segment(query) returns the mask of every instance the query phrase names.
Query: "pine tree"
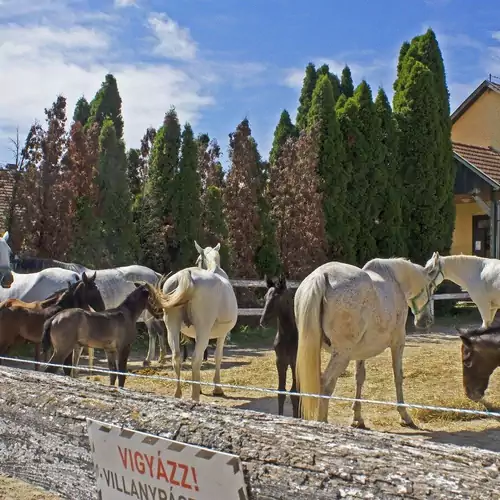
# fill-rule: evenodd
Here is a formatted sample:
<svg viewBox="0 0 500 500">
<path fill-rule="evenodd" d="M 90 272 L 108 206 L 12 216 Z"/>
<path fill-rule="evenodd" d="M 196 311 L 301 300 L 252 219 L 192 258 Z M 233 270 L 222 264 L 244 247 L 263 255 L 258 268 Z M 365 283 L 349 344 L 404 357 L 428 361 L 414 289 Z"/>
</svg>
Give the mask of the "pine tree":
<svg viewBox="0 0 500 500">
<path fill-rule="evenodd" d="M 131 208 L 131 198 L 127 176 L 127 166 L 126 157 L 122 141 L 118 140 L 113 121 L 107 117 L 102 124 L 99 140 L 99 166 L 97 182 L 99 187 L 99 214 L 102 226 L 102 240 L 104 247 L 104 252 L 101 265 L 114 266 L 124 265 L 133 260 L 137 251 L 137 243 Z"/>
<path fill-rule="evenodd" d="M 176 238 L 179 246 L 179 257 L 176 263 L 178 267 L 188 267 L 194 265 L 197 257 L 197 252 L 193 241 L 199 241 L 201 234 L 201 181 L 198 169 L 197 154 L 197 145 L 190 124 L 186 124 L 182 133 L 182 146 L 178 172 L 175 179 L 175 205 L 174 222 Z"/>
<path fill-rule="evenodd" d="M 90 109 L 90 105 L 83 95 L 81 98 L 79 98 L 76 104 L 73 119 L 74 122 L 80 122 L 82 126 L 85 126 L 90 116 L 91 111 Z"/>
<path fill-rule="evenodd" d="M 270 175 L 270 187 L 271 215 L 275 226 L 280 258 L 285 274 L 289 277 L 295 279 L 302 279 L 320 265 L 326 262 L 326 242 L 324 228 L 322 196 L 319 192 L 319 179 L 317 170 L 318 156 L 318 147 L 314 131 L 302 132 L 299 138 L 289 137 L 283 146 L 282 153 L 276 163 L 271 164 Z"/>
<path fill-rule="evenodd" d="M 259 159 L 256 155 L 256 148 L 251 136 L 251 131 L 248 120 L 244 119 L 237 127 L 235 132 L 230 134 L 229 155 L 231 166 L 227 174 L 224 192 L 224 213 L 228 229 L 228 242 L 230 250 L 231 269 L 235 277 L 246 278 L 254 278 L 258 276 L 255 262 L 255 258 L 260 240 L 260 223 L 258 198 L 261 185 L 261 179 L 259 169 Z"/>
<path fill-rule="evenodd" d="M 166 114 L 162 125 L 155 135 L 154 142 L 151 154 L 144 200 L 141 211 L 140 240 L 144 263 L 162 273 L 170 272 L 172 264 L 176 261 L 178 254 L 178 246 L 175 238 L 174 225 L 175 195 L 175 177 L 178 171 L 181 140 L 181 130 L 176 110 L 172 107 Z"/>
<path fill-rule="evenodd" d="M 122 101 L 118 89 L 117 82 L 113 75 L 107 74 L 104 81 L 96 95 L 90 104 L 90 116 L 87 122 L 87 126 L 91 126 L 95 121 L 102 127 L 106 118 L 110 118 L 113 122 L 115 128 L 115 132 L 118 140 L 122 139 L 124 125 L 121 110 Z"/>
<path fill-rule="evenodd" d="M 141 161 L 140 150 L 138 149 L 130 148 L 127 154 L 127 174 L 129 186 L 130 191 L 133 198 L 140 194 L 141 190 L 141 172 L 142 168 Z"/>
<path fill-rule="evenodd" d="M 328 64 L 323 64 L 317 71 L 317 80 L 323 75 L 327 75 L 329 78 L 332 85 L 333 94 L 335 102 L 337 101 L 341 94 L 341 84 L 339 79 L 336 74 L 331 73 Z"/>
<path fill-rule="evenodd" d="M 410 259 L 418 263 L 424 263 L 436 248 L 436 219 L 441 217 L 441 213 L 436 211 L 436 183 L 441 182 L 435 167 L 436 138 L 439 125 L 439 117 L 437 109 L 437 98 L 434 91 L 433 76 L 428 67 L 412 58 L 407 58 L 403 63 L 398 84 L 399 89 L 394 96 L 394 110 L 400 133 L 400 148 L 404 197 L 403 212 L 403 225 Z M 414 130 L 420 131 L 417 135 Z"/>
<path fill-rule="evenodd" d="M 317 80 L 317 75 L 315 67 L 313 63 L 309 63 L 306 68 L 300 97 L 299 98 L 299 105 L 296 118 L 296 125 L 298 132 L 306 128 L 308 124 L 308 116 L 312 101 L 313 94 Z"/>
<path fill-rule="evenodd" d="M 382 150 L 382 165 L 380 182 L 381 190 L 381 209 L 375 234 L 379 256 L 383 258 L 406 255 L 406 247 L 402 232 L 402 211 L 401 207 L 404 197 L 400 169 L 399 148 L 396 124 L 388 98 L 384 90 L 380 87 L 375 100 L 375 110 L 380 122 L 380 143 Z"/>
<path fill-rule="evenodd" d="M 323 75 L 318 81 L 313 96 L 308 118 L 309 128 L 317 131 L 317 138 L 319 147 L 318 160 L 318 172 L 320 179 L 320 189 L 323 199 L 323 204 L 325 227 L 329 259 L 336 260 L 353 261 L 353 242 L 349 233 L 349 229 L 345 222 L 349 216 L 347 201 L 347 188 L 350 177 L 350 172 L 346 167 L 341 131 L 336 116 L 331 82 L 327 75 Z"/>
<path fill-rule="evenodd" d="M 99 157 L 98 141 L 99 137 L 99 128 L 96 123 L 85 133 L 81 122 L 75 121 L 71 128 L 68 150 L 65 159 L 64 175 L 67 179 L 67 188 L 72 194 L 72 243 L 67 260 L 78 262 L 95 269 L 100 261 L 103 251 L 101 239 L 101 228 L 97 210 L 98 199 L 97 172 Z"/>
<path fill-rule="evenodd" d="M 346 65 L 342 70 L 341 79 L 341 90 L 342 94 L 346 96 L 346 98 L 351 98 L 354 94 L 354 86 L 351 72 L 350 67 Z"/>
<path fill-rule="evenodd" d="M 352 98 L 356 104 L 356 122 L 361 136 L 358 144 L 353 145 L 356 153 L 356 166 L 353 172 L 353 180 L 349 198 L 352 203 L 355 198 L 357 202 L 352 208 L 360 221 L 360 230 L 357 239 L 357 261 L 359 265 L 363 265 L 369 260 L 378 256 L 375 236 L 381 209 L 384 187 L 382 174 L 382 150 L 380 142 L 380 136 L 381 130 L 380 121 L 376 113 L 371 90 L 367 82 L 363 80 L 356 89 Z"/>
<path fill-rule="evenodd" d="M 276 162 L 280 154 L 281 149 L 283 145 L 289 137 L 293 137 L 297 135 L 296 129 L 292 122 L 289 114 L 286 109 L 281 112 L 279 121 L 274 133 L 274 137 L 271 151 L 269 157 L 269 161 L 271 165 Z"/>
<path fill-rule="evenodd" d="M 451 125 L 449 113 L 449 100 L 443 62 L 437 41 L 431 29 L 425 34 L 414 38 L 409 45 L 406 41 L 401 48 L 398 66 L 398 77 L 394 85 L 394 110 L 400 132 L 400 147 L 404 188 L 406 196 L 403 214 L 403 224 L 407 229 L 407 240 L 410 259 L 420 263 L 424 263 L 435 250 L 445 253 L 450 249 L 454 227 L 455 211 L 453 200 L 453 187 L 455 176 L 455 167 L 452 159 L 451 136 Z M 415 134 L 415 130 L 420 130 L 419 134 Z"/>
<path fill-rule="evenodd" d="M 227 242 L 228 234 L 227 228 L 224 217 L 223 193 L 224 181 L 224 176 L 220 159 L 220 147 L 215 139 L 211 140 L 207 134 L 202 134 L 197 138 L 198 154 L 198 166 L 202 187 L 201 203 L 202 209 L 201 222 L 204 246 L 214 246 L 221 242 L 220 254 L 221 260 L 221 265 L 223 269 L 229 269 L 229 254 Z"/>
</svg>

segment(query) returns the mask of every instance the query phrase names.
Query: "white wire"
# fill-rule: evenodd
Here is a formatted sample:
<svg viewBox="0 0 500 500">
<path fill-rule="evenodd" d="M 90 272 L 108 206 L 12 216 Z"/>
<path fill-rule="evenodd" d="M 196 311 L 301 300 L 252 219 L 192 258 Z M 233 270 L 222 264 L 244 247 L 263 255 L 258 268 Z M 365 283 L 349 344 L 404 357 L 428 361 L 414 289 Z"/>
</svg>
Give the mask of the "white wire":
<svg viewBox="0 0 500 500">
<path fill-rule="evenodd" d="M 253 392 L 258 392 L 277 395 L 281 394 L 291 396 L 309 397 L 350 402 L 354 402 L 383 405 L 395 407 L 402 407 L 410 409 L 419 409 L 458 413 L 500 418 L 500 413 L 487 411 L 426 405 L 411 403 L 401 403 L 388 401 L 356 398 L 352 398 L 341 396 L 316 394 L 284 391 L 259 387 L 234 385 L 236 384 L 219 383 L 196 381 L 184 379 L 178 379 L 182 383 L 210 386 Z M 19 358 L 0 356 L 0 360 L 11 361 L 27 364 L 32 364 L 79 370 L 107 374 L 125 375 L 128 377 L 132 377 L 171 382 L 178 382 L 176 378 L 169 377 L 158 375 L 147 375 L 130 372 L 111 371 L 106 369 L 84 366 L 80 366 L 57 364 L 46 362 L 40 362 Z"/>
</svg>

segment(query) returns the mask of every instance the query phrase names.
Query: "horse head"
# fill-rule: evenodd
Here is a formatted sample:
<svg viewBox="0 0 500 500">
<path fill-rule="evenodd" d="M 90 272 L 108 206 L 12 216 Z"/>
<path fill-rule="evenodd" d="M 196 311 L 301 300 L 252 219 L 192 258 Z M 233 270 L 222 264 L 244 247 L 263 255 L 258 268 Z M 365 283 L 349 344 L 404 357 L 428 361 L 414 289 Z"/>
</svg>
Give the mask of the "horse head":
<svg viewBox="0 0 500 500">
<path fill-rule="evenodd" d="M 81 278 L 81 285 L 78 289 L 78 296 L 77 298 L 83 308 L 91 307 L 95 311 L 105 311 L 105 304 L 100 291 L 95 282 L 96 278 L 96 271 L 93 276 L 87 276 L 86 272 L 83 272 Z"/>
<path fill-rule="evenodd" d="M 14 280 L 14 277 L 12 273 L 12 259 L 13 253 L 9 245 L 8 246 L 9 232 L 7 231 L 0 238 L 0 286 L 3 288 L 10 288 Z"/>
<path fill-rule="evenodd" d="M 265 297 L 265 302 L 263 312 L 260 319 L 260 326 L 264 327 L 269 324 L 270 321 L 279 314 L 280 308 L 282 304 L 282 300 L 287 290 L 285 275 L 281 274 L 276 283 L 271 279 L 265 277 L 267 287 L 267 291 Z"/>
<path fill-rule="evenodd" d="M 161 288 L 153 286 L 149 283 L 145 281 L 133 281 L 135 288 L 134 292 L 137 296 L 138 303 L 143 300 L 145 301 L 145 307 L 150 314 L 156 319 L 161 319 L 163 316 L 163 310 L 160 301 L 159 296 L 161 293 Z"/>
<path fill-rule="evenodd" d="M 468 330 L 457 329 L 462 342 L 461 349 L 463 381 L 464 392 L 469 399 L 476 402 L 481 400 L 484 396 L 489 383 L 490 376 L 497 367 L 500 366 L 500 326 L 493 326 L 486 329 L 482 328 L 466 331 Z"/>
<path fill-rule="evenodd" d="M 220 256 L 219 252 L 220 248 L 220 242 L 214 247 L 207 247 L 203 249 L 195 240 L 195 247 L 199 255 L 196 261 L 196 264 L 199 268 L 207 270 L 212 270 L 220 266 Z"/>
<path fill-rule="evenodd" d="M 443 265 L 443 261 L 438 252 L 434 252 L 431 258 L 426 262 L 425 267 L 426 271 L 428 272 L 429 276 L 432 281 L 432 293 L 444 280 L 444 275 L 442 267 Z"/>
</svg>

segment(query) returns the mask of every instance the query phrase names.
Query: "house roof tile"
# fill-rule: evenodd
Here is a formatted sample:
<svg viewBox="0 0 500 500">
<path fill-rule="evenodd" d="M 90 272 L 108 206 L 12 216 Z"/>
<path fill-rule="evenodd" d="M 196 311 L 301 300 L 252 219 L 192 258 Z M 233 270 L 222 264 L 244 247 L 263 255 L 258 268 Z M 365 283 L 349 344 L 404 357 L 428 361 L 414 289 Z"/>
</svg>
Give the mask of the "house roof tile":
<svg viewBox="0 0 500 500">
<path fill-rule="evenodd" d="M 480 170 L 498 184 L 500 184 L 500 152 L 491 147 L 485 147 L 468 144 L 453 142 L 453 151 L 463 159 Z"/>
</svg>

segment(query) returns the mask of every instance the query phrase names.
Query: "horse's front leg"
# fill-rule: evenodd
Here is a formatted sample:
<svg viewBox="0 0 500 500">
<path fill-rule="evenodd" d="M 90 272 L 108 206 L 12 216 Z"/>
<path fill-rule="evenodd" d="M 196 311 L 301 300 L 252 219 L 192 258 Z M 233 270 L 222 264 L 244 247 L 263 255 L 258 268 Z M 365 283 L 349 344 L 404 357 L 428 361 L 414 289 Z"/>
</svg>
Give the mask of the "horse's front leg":
<svg viewBox="0 0 500 500">
<path fill-rule="evenodd" d="M 164 315 L 164 320 L 167 330 L 169 347 L 172 353 L 172 364 L 177 380 L 176 389 L 174 397 L 178 398 L 182 398 L 182 393 L 180 379 L 181 364 L 180 347 L 180 333 L 182 320 L 179 311 L 174 310 Z"/>
<path fill-rule="evenodd" d="M 130 354 L 131 346 L 127 344 L 118 354 L 118 371 L 124 373 L 119 375 L 118 376 L 118 386 L 122 388 L 124 387 L 126 376 L 125 374 L 127 370 L 127 364 L 128 358 Z"/>
<path fill-rule="evenodd" d="M 356 387 L 355 398 L 360 400 L 362 393 L 362 388 L 366 378 L 365 360 L 357 360 L 356 363 Z M 350 426 L 362 429 L 366 428 L 362 415 L 361 410 L 361 401 L 355 401 L 352 406 L 352 408 L 354 413 L 353 420 Z"/>
<path fill-rule="evenodd" d="M 149 341 L 149 345 L 147 355 L 143 362 L 143 366 L 146 367 L 151 365 L 151 361 L 154 356 L 156 348 L 156 334 L 154 331 L 149 321 L 146 325 L 148 331 Z"/>
<path fill-rule="evenodd" d="M 402 362 L 404 347 L 404 343 L 398 343 L 391 346 L 392 363 L 395 382 L 397 401 L 399 403 L 404 403 L 403 390 L 402 383 L 403 385 L 403 369 Z M 401 406 L 396 407 L 401 417 L 401 425 L 417 429 L 417 427 L 410 416 L 406 408 Z"/>
<path fill-rule="evenodd" d="M 36 343 L 35 346 L 34 358 L 35 362 L 35 371 L 39 371 L 40 369 L 40 365 L 39 365 L 41 354 L 41 345 L 38 343 Z"/>
<path fill-rule="evenodd" d="M 475 301 L 481 316 L 482 320 L 482 328 L 486 328 L 490 326 L 494 318 L 494 314 L 492 314 L 492 304 L 488 301 Z M 472 294 L 470 299 L 473 299 Z M 495 312 L 496 315 L 496 309 Z"/>
<path fill-rule="evenodd" d="M 154 319 L 151 323 L 158 337 L 159 349 L 159 355 L 158 362 L 160 365 L 166 363 L 166 342 L 164 330 L 161 321 Z"/>
<path fill-rule="evenodd" d="M 344 353 L 339 353 L 334 351 L 331 355 L 331 357 L 327 366 L 321 377 L 321 382 L 322 394 L 325 396 L 330 396 L 333 394 L 336 384 L 338 378 L 348 366 L 350 359 L 348 354 Z M 329 398 L 320 398 L 318 414 L 318 420 L 322 422 L 328 422 L 328 414 Z"/>
<path fill-rule="evenodd" d="M 214 384 L 220 384 L 220 372 L 224 346 L 227 335 L 222 337 L 218 337 L 217 340 L 216 347 L 214 355 L 215 365 Z M 224 397 L 224 392 L 221 386 L 215 386 L 213 391 L 213 395 L 215 396 Z M 208 337 L 207 341 L 203 348 L 205 353 L 208 346 Z"/>
<path fill-rule="evenodd" d="M 296 373 L 296 359 L 294 358 L 290 364 L 292 372 L 292 384 L 290 392 L 297 392 Z M 293 413 L 293 417 L 299 418 L 299 402 L 300 398 L 297 396 L 291 395 L 290 400 L 291 398 Z"/>
<path fill-rule="evenodd" d="M 274 352 L 276 353 L 276 365 L 278 376 L 278 391 L 286 391 L 286 377 L 288 366 L 288 361 L 285 355 L 278 350 Z M 278 394 L 278 415 L 283 415 L 284 405 L 286 398 L 286 394 Z"/>
<path fill-rule="evenodd" d="M 92 375 L 92 370 L 94 363 L 94 348 L 90 347 L 87 347 L 88 355 L 89 376 L 90 375 Z"/>
<path fill-rule="evenodd" d="M 106 351 L 106 354 L 108 362 L 108 368 L 110 372 L 116 372 L 118 371 L 117 360 L 117 352 L 115 351 Z M 110 386 L 114 386 L 117 378 L 117 374 L 115 373 L 111 373 L 109 374 L 110 380 Z"/>
</svg>

